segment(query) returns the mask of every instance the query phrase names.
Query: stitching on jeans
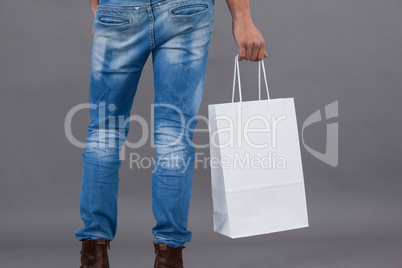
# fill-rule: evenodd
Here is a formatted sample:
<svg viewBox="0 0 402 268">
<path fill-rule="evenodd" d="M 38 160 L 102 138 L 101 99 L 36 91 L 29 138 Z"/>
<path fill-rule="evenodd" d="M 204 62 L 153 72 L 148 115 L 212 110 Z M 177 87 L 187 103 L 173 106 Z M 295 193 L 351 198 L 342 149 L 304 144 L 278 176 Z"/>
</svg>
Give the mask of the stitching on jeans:
<svg viewBox="0 0 402 268">
<path fill-rule="evenodd" d="M 163 0 L 159 2 L 151 5 L 138 6 L 102 6 L 98 5 L 97 9 L 101 9 L 103 11 L 101 12 L 108 10 L 114 10 L 119 11 L 119 10 L 123 12 L 127 10 L 131 11 L 135 10 L 136 11 L 147 9 L 150 6 L 154 9 L 155 8 L 157 8 L 166 4 L 172 3 L 172 2 L 176 0 Z M 204 0 L 202 1 L 198 0 L 192 1 L 189 2 L 198 3 L 205 3 L 205 1 L 209 1 L 211 3 L 215 4 L 215 0 Z"/>
<path fill-rule="evenodd" d="M 149 32 L 150 36 L 150 44 L 151 50 L 153 50 L 155 49 L 154 38 L 154 30 L 153 32 L 154 24 L 154 18 L 152 8 L 153 10 L 152 5 L 151 7 L 150 4 L 147 9 L 150 20 Z M 150 0 L 148 0 L 149 5 L 150 3 Z"/>
<path fill-rule="evenodd" d="M 96 7 L 103 10 L 111 9 L 120 10 L 121 10 L 124 12 L 126 10 L 131 10 L 129 11 L 136 10 L 134 11 L 141 10 L 145 10 L 150 6 L 153 8 L 158 8 L 156 7 L 162 6 L 173 1 L 174 0 L 164 0 L 157 3 L 150 5 L 150 4 L 142 6 L 103 6 L 104 5 Z M 213 0 L 209 0 L 211 1 Z"/>
<path fill-rule="evenodd" d="M 177 6 L 174 7 L 169 9 L 169 15 L 174 18 L 187 18 L 196 16 L 201 15 L 209 11 L 209 7 L 208 4 L 202 3 L 202 2 L 200 3 L 192 3 L 184 4 Z M 205 6 L 207 8 L 204 10 L 203 11 L 188 15 L 177 15 L 173 13 L 173 10 L 183 7 L 188 6 L 190 7 L 194 5 L 200 5 L 200 4 Z"/>
<path fill-rule="evenodd" d="M 103 14 L 99 14 L 97 18 L 97 22 L 103 25 L 114 27 L 118 27 L 127 26 L 131 24 L 132 20 L 130 17 L 121 16 L 117 15 Z M 109 17 L 114 17 L 123 19 L 128 20 L 128 23 L 126 23 L 124 22 L 119 24 L 107 23 L 100 21 L 100 17 L 102 17 L 102 15 Z"/>
</svg>

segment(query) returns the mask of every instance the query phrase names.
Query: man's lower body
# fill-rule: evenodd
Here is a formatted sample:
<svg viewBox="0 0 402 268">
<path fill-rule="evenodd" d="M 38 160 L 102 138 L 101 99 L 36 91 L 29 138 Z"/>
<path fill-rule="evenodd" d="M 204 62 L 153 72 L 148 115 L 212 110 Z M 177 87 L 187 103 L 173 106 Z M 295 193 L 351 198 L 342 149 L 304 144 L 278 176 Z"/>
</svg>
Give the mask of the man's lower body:
<svg viewBox="0 0 402 268">
<path fill-rule="evenodd" d="M 209 45 L 213 28 L 214 0 L 100 0 L 94 23 L 94 35 L 91 62 L 91 73 L 89 95 L 91 122 L 88 128 L 87 144 L 82 157 L 83 165 L 80 205 L 81 218 L 84 222 L 84 228 L 77 230 L 75 234 L 78 241 L 99 239 L 114 240 L 117 227 L 117 207 L 120 159 L 119 154 L 128 134 L 131 108 L 143 67 L 152 52 L 155 94 L 153 118 L 154 140 L 156 147 L 156 157 L 152 177 L 152 208 L 157 223 L 152 230 L 154 243 L 161 243 L 173 248 L 178 248 L 191 240 L 192 233 L 187 228 L 188 216 L 192 186 L 193 164 L 195 156 L 195 148 L 191 143 L 203 92 Z"/>
</svg>

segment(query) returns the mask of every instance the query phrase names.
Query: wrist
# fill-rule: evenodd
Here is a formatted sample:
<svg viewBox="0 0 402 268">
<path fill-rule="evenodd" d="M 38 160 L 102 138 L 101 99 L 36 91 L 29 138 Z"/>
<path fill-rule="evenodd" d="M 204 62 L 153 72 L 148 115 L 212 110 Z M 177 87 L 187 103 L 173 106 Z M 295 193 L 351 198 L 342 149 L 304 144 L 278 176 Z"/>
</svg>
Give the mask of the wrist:
<svg viewBox="0 0 402 268">
<path fill-rule="evenodd" d="M 252 22 L 250 11 L 249 10 L 247 11 L 243 11 L 233 12 L 232 15 L 232 21 L 235 22 L 239 21 L 244 22 Z"/>
</svg>

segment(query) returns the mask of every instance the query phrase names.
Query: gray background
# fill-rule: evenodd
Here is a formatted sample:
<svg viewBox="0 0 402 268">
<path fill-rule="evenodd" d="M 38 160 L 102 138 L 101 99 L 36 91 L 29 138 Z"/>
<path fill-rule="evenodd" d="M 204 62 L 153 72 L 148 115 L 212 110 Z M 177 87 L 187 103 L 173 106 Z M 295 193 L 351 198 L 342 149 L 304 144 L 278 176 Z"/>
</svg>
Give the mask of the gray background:
<svg viewBox="0 0 402 268">
<path fill-rule="evenodd" d="M 212 207 L 209 170 L 200 168 L 195 171 L 189 227 L 193 232 L 193 241 L 186 246 L 184 258 L 187 267 L 402 267 L 402 213 L 401 209 L 402 99 L 402 2 L 395 0 L 340 0 L 334 1 L 308 0 L 253 1 L 252 16 L 266 39 L 269 57 L 266 62 L 272 97 L 295 97 L 299 128 L 310 114 L 339 99 L 339 167 L 331 167 L 313 157 L 302 147 L 305 180 L 310 224 L 309 228 L 233 240 L 212 232 Z M 75 230 L 83 225 L 79 215 L 79 192 L 82 166 L 81 159 L 82 149 L 72 146 L 65 137 L 63 125 L 66 114 L 73 106 L 87 101 L 90 66 L 92 16 L 88 1 L 53 1 L 47 0 L 25 1 L 1 0 L 0 5 L 0 106 L 1 118 L 0 145 L 0 267 L 78 267 L 80 245 L 74 237 Z M 111 267 L 151 267 L 154 259 L 151 228 L 155 224 L 151 210 L 151 170 L 130 169 L 129 161 L 122 163 L 120 182 L 118 232 L 110 250 Z M 205 93 L 200 114 L 207 116 L 207 104 L 230 101 L 233 57 L 237 52 L 232 36 L 230 15 L 223 0 L 217 0 L 215 22 L 206 79 Z M 131 113 L 150 119 L 150 105 L 153 101 L 152 66 L 149 59 L 143 73 Z M 257 99 L 257 64 L 249 62 L 241 62 L 244 100 Z M 325 147 L 325 124 L 319 123 L 305 131 L 308 145 L 322 152 Z M 73 132 L 83 142 L 89 121 L 88 111 L 81 111 L 74 117 Z M 153 150 L 147 145 L 137 151 L 144 156 L 153 156 Z M 139 137 L 135 132 L 137 125 L 132 123 L 129 140 L 133 142 Z M 207 133 L 198 133 L 196 143 L 208 142 Z M 198 150 L 208 154 L 208 149 Z"/>
</svg>

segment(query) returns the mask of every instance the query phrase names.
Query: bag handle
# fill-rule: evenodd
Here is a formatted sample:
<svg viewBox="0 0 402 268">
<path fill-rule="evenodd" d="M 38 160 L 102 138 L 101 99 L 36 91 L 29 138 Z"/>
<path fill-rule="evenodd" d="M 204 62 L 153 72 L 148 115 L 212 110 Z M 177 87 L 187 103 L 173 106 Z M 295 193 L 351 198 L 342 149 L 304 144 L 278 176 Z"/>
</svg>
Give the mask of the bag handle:
<svg viewBox="0 0 402 268">
<path fill-rule="evenodd" d="M 237 78 L 239 86 L 239 99 L 241 103 L 242 101 L 241 83 L 240 76 L 239 62 L 238 57 L 238 53 L 235 58 L 234 69 L 233 83 L 232 98 L 232 104 L 234 101 L 235 89 L 236 75 L 237 73 Z M 259 100 L 261 100 L 261 64 L 262 66 L 262 70 L 264 75 L 264 79 L 266 88 L 267 95 L 267 99 L 270 100 L 270 98 L 267 80 L 266 75 L 265 66 L 263 60 L 262 60 L 258 62 L 259 69 L 258 74 L 259 96 Z"/>
</svg>

